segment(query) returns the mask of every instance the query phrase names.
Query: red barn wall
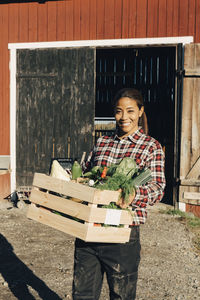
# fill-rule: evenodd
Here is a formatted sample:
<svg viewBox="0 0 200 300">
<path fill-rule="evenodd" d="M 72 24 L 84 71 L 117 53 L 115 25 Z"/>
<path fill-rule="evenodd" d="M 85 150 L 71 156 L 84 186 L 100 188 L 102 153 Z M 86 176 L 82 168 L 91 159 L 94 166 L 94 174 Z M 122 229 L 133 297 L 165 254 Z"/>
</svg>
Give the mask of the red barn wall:
<svg viewBox="0 0 200 300">
<path fill-rule="evenodd" d="M 9 131 L 9 58 L 8 43 L 33 42 L 80 40 L 105 39 L 138 38 L 185 36 L 189 35 L 194 37 L 194 42 L 200 42 L 200 0 L 95 0 L 64 0 L 60 1 L 47 1 L 43 3 L 23 1 L 20 3 L 13 3 L 9 0 L 7 4 L 0 4 L 0 155 L 6 154 L 10 154 Z M 0 191 L 2 186 L 1 181 L 5 181 L 0 175 Z"/>
</svg>

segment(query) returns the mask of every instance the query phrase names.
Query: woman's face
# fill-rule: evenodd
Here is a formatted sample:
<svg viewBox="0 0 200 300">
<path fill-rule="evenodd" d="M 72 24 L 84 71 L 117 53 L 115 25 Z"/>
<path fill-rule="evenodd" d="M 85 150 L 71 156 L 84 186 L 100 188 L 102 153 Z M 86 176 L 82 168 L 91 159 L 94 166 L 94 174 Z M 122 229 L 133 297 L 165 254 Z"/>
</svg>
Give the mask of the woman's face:
<svg viewBox="0 0 200 300">
<path fill-rule="evenodd" d="M 120 136 L 128 136 L 128 135 L 133 133 L 138 129 L 138 125 L 139 119 L 142 115 L 144 108 L 139 109 L 136 100 L 126 97 L 122 97 L 124 98 L 120 98 L 116 104 L 115 111 L 115 117 L 118 128 L 119 128 L 119 132 Z"/>
</svg>

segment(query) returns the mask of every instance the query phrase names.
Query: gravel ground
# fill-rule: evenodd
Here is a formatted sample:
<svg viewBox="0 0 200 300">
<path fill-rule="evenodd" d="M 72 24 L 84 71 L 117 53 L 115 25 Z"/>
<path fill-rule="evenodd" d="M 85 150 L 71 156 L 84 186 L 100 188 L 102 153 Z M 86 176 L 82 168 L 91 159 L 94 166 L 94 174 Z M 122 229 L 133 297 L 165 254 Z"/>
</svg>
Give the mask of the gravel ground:
<svg viewBox="0 0 200 300">
<path fill-rule="evenodd" d="M 31 299 L 39 300 L 64 299 L 71 300 L 71 289 L 72 275 L 74 238 L 68 235 L 44 225 L 38 223 L 32 220 L 27 219 L 26 214 L 27 208 L 22 209 L 14 208 L 6 201 L 0 200 L 0 300 L 11 300 L 18 299 L 22 300 Z M 160 300 L 164 299 L 173 300 L 181 300 L 185 299 L 189 300 L 200 299 L 200 257 L 192 243 L 193 234 L 186 229 L 185 225 L 180 223 L 177 218 L 170 215 L 160 213 L 160 208 L 164 209 L 173 208 L 162 204 L 158 204 L 149 210 L 149 215 L 146 224 L 141 226 L 141 239 L 142 249 L 137 292 L 137 300 Z M 109 300 L 106 280 L 104 283 L 100 300 Z"/>
</svg>

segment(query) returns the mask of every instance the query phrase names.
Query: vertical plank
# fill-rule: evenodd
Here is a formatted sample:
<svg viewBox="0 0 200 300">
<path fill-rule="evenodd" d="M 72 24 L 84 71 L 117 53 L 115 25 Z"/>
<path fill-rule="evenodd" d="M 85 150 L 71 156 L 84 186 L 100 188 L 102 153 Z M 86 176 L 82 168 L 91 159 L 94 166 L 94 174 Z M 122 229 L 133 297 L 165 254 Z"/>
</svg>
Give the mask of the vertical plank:
<svg viewBox="0 0 200 300">
<path fill-rule="evenodd" d="M 34 2 L 30 3 L 29 3 L 28 9 L 29 8 L 28 14 L 29 12 L 29 18 L 28 22 L 29 22 L 28 26 L 29 36 L 29 42 L 36 42 L 38 39 L 38 30 L 37 26 L 38 20 L 38 14 L 37 12 L 38 4 Z"/>
<path fill-rule="evenodd" d="M 81 34 L 81 27 L 80 29 L 81 25 L 81 17 L 80 6 L 81 8 L 80 0 L 73 0 L 73 14 L 74 18 L 73 22 L 74 34 L 74 40 L 80 40 Z"/>
<path fill-rule="evenodd" d="M 129 22 L 129 0 L 123 0 L 122 11 L 122 38 L 128 38 Z"/>
<path fill-rule="evenodd" d="M 191 130 L 192 130 L 191 126 L 192 118 L 192 109 L 193 95 L 194 83 L 194 79 L 189 78 L 185 79 L 184 78 L 183 99 L 182 120 L 181 141 L 181 161 L 180 174 L 181 178 L 185 178 L 190 169 L 191 147 L 191 142 L 192 134 Z"/>
<path fill-rule="evenodd" d="M 74 36 L 73 21 L 74 17 L 73 19 L 73 3 L 72 1 L 68 1 L 65 3 L 66 7 L 66 40 L 73 40 Z"/>
<path fill-rule="evenodd" d="M 28 20 L 28 15 L 29 17 L 28 8 L 28 4 L 26 3 L 20 3 L 19 8 L 19 42 L 27 42 L 28 40 L 28 33 L 29 35 L 28 28 L 29 23 Z"/>
<path fill-rule="evenodd" d="M 200 41 L 200 1 L 196 1 L 196 7 L 195 22 L 196 26 L 195 27 L 195 37 L 194 41 L 195 43 L 199 43 Z"/>
<path fill-rule="evenodd" d="M 57 39 L 58 41 L 62 41 L 66 39 L 66 5 L 65 7 L 66 2 L 64 1 L 57 3 L 57 24 L 56 28 L 57 34 L 56 32 Z"/>
<path fill-rule="evenodd" d="M 167 16 L 166 19 L 167 17 L 166 23 L 167 23 L 166 25 L 167 29 L 166 27 L 167 36 L 173 36 L 173 6 L 174 0 L 168 0 L 167 3 L 167 9 L 166 7 L 167 12 Z"/>
<path fill-rule="evenodd" d="M 3 29 L 1 33 L 2 46 L 2 50 L 1 54 L 2 58 L 2 72 L 3 70 L 2 84 L 1 89 L 2 87 L 2 111 L 3 113 L 1 117 L 2 119 L 2 124 L 3 128 L 2 139 L 3 143 L 2 144 L 2 151 L 5 155 L 10 153 L 10 145 L 9 140 L 10 142 L 9 125 L 10 118 L 9 113 L 9 60 L 8 41 L 8 37 L 9 33 L 8 29 L 9 25 L 8 10 L 8 4 L 4 4 L 6 5 L 2 5 L 1 9 L 2 13 L 2 29 Z"/>
<path fill-rule="evenodd" d="M 90 24 L 89 29 L 89 36 L 91 40 L 94 39 L 96 39 L 96 27 L 97 13 L 96 0 L 90 0 L 89 5 L 89 12 L 90 10 L 89 17 Z"/>
<path fill-rule="evenodd" d="M 38 41 L 40 42 L 47 41 L 47 35 L 48 37 L 47 30 L 48 23 L 47 20 L 47 2 L 38 5 Z"/>
<path fill-rule="evenodd" d="M 147 14 L 147 37 L 156 37 L 158 34 L 158 0 L 151 0 L 153 1 L 148 1 Z"/>
<path fill-rule="evenodd" d="M 114 13 L 115 23 L 115 27 L 114 31 L 115 29 L 114 38 L 118 39 L 121 38 L 122 38 L 122 0 L 115 0 L 114 7 Z"/>
<path fill-rule="evenodd" d="M 0 110 L 1 114 L 0 123 L 0 154 L 5 154 L 3 151 L 3 143 L 4 145 L 3 136 L 3 129 L 4 131 L 3 124 L 3 118 L 2 118 L 4 113 L 3 110 L 3 41 L 1 37 L 0 42 L 0 54 L 1 52 L 0 59 Z M 2 38 L 4 28 L 3 27 L 3 11 L 1 8 L 0 13 L 0 35 Z"/>
<path fill-rule="evenodd" d="M 47 39 L 49 41 L 56 41 L 57 37 L 57 3 L 53 1 L 51 2 L 47 2 L 47 25 L 48 23 Z"/>
<path fill-rule="evenodd" d="M 10 43 L 14 43 L 19 41 L 19 5 L 18 3 L 14 3 L 11 5 L 9 5 L 9 41 Z"/>
<path fill-rule="evenodd" d="M 188 1 L 190 0 L 182 0 L 181 2 L 180 0 L 179 12 L 180 10 L 179 25 L 179 36 L 189 35 L 188 34 L 188 11 L 189 5 Z"/>
<path fill-rule="evenodd" d="M 81 5 L 80 18 L 80 39 L 87 40 L 89 39 L 90 33 L 90 22 L 89 24 L 90 19 L 89 12 L 90 14 L 89 5 L 89 0 L 84 0 L 86 1 L 81 1 Z"/>
<path fill-rule="evenodd" d="M 177 0 L 175 1 L 173 1 L 173 36 L 178 36 L 179 32 L 179 1 Z"/>
<path fill-rule="evenodd" d="M 104 28 L 105 24 L 104 21 L 105 13 L 104 15 L 105 4 L 105 0 L 97 0 L 97 39 L 104 39 L 105 27 Z"/>
<path fill-rule="evenodd" d="M 195 36 L 195 0 L 190 0 L 188 4 L 189 4 L 189 8 L 188 21 L 188 35 L 191 36 Z"/>
<path fill-rule="evenodd" d="M 147 0 L 142 0 L 144 1 L 137 0 L 137 15 L 136 32 L 136 37 L 140 37 L 141 38 L 146 37 L 147 33 Z"/>
<path fill-rule="evenodd" d="M 167 14 L 166 15 L 167 9 L 166 0 L 159 0 L 158 5 L 159 3 L 158 12 L 158 37 L 163 37 L 167 35 L 167 22 L 166 18 Z"/>
<path fill-rule="evenodd" d="M 194 89 L 193 93 L 192 112 L 192 137 L 191 141 L 192 145 L 191 150 L 191 167 L 192 167 L 200 156 L 200 79 L 198 78 L 194 78 Z M 198 170 L 199 172 L 199 176 L 200 174 L 200 170 Z"/>
<path fill-rule="evenodd" d="M 131 0 L 129 3 L 129 24 L 128 33 L 129 31 L 128 37 L 131 38 L 135 38 L 136 34 L 136 22 L 137 14 L 136 16 L 137 4 L 137 0 Z"/>
<path fill-rule="evenodd" d="M 105 0 L 105 38 L 108 39 L 112 39 L 114 35 L 114 19 L 115 21 L 114 12 L 114 6 L 115 0 Z"/>
</svg>

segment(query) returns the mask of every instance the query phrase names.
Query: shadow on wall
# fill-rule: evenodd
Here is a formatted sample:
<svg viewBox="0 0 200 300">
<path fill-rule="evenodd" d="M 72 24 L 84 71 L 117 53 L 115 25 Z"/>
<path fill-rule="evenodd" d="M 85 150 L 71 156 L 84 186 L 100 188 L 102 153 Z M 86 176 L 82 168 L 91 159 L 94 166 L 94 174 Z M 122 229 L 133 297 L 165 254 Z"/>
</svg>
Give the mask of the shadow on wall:
<svg viewBox="0 0 200 300">
<path fill-rule="evenodd" d="M 49 289 L 47 285 L 32 272 L 15 254 L 12 246 L 1 233 L 0 235 L 0 274 L 8 284 L 10 290 L 17 299 L 21 300 L 28 299 L 33 300 L 35 299 L 28 289 L 29 286 L 33 288 L 43 300 L 62 300 L 56 293 Z"/>
</svg>

